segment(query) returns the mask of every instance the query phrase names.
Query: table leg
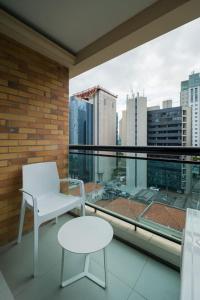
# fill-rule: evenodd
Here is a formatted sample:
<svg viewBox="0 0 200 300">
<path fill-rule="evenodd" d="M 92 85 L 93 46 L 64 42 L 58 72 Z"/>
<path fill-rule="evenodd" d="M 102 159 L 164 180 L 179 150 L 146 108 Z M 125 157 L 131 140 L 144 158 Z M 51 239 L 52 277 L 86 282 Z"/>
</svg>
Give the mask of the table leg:
<svg viewBox="0 0 200 300">
<path fill-rule="evenodd" d="M 84 271 L 70 278 L 71 279 L 64 280 L 64 264 L 65 254 L 65 250 L 66 249 L 62 248 L 62 253 L 61 272 L 61 284 L 60 282 L 61 287 L 63 287 L 67 286 L 84 277 L 87 277 L 101 287 L 102 287 L 105 289 L 107 285 L 107 262 L 106 255 L 106 251 L 105 247 L 103 250 L 104 254 L 104 269 L 105 281 L 103 281 L 99 279 L 94 275 L 89 272 L 89 262 L 90 264 L 89 254 L 86 255 L 85 262 Z"/>
<path fill-rule="evenodd" d="M 88 273 L 89 269 L 89 265 L 90 259 L 89 254 L 87 254 L 85 259 L 85 263 L 84 272 L 87 273 Z"/>
</svg>

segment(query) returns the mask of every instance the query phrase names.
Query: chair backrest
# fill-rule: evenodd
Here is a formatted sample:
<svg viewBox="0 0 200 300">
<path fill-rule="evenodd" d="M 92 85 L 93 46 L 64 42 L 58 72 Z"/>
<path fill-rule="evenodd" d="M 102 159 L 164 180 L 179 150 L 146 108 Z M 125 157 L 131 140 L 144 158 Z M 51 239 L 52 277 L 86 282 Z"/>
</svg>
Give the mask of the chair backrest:
<svg viewBox="0 0 200 300">
<path fill-rule="evenodd" d="M 37 163 L 33 164 L 25 165 L 22 167 L 23 177 L 23 189 L 27 191 L 32 194 L 39 196 L 50 192 L 59 192 L 60 188 L 60 185 L 58 172 L 56 162 L 46 162 L 42 163 Z"/>
</svg>

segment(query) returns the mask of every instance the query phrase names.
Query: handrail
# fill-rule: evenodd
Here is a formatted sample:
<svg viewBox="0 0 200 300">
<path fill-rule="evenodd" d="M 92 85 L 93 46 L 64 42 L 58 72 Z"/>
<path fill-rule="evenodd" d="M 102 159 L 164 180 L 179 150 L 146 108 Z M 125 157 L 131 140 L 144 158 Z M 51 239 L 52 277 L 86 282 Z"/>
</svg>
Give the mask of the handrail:
<svg viewBox="0 0 200 300">
<path fill-rule="evenodd" d="M 76 150 L 97 151 L 120 152 L 139 153 L 154 154 L 171 155 L 180 156 L 178 155 L 199 156 L 200 156 L 200 147 L 195 147 L 175 146 L 120 146 L 112 145 L 114 146 L 108 145 L 76 145 L 70 144 L 69 147 L 70 150 Z"/>
<path fill-rule="evenodd" d="M 181 238 L 179 238 L 173 235 L 170 235 L 166 233 L 162 233 L 162 231 L 160 231 L 147 225 L 143 224 L 140 222 L 122 215 L 118 213 L 112 211 L 105 208 L 86 201 L 86 205 L 94 209 L 95 210 L 99 211 L 125 222 L 134 226 L 140 228 L 157 235 L 173 242 L 178 243 L 176 244 L 181 244 Z"/>
</svg>

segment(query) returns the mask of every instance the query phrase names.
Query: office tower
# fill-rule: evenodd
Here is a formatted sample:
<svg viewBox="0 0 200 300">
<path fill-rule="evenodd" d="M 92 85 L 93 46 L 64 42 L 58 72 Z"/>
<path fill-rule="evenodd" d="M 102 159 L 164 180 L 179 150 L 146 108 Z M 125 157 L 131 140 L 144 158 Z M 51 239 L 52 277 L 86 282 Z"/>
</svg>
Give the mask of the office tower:
<svg viewBox="0 0 200 300">
<path fill-rule="evenodd" d="M 171 108 L 172 106 L 172 100 L 170 99 L 168 100 L 166 100 L 162 101 L 162 107 L 163 109 L 167 108 Z"/>
<path fill-rule="evenodd" d="M 132 95 L 131 98 L 127 97 L 126 108 L 126 146 L 147 146 L 147 98 L 137 94 L 137 96 Z M 145 189 L 147 185 L 147 164 L 146 160 L 140 158 L 144 158 L 147 156 L 144 154 L 133 154 L 134 159 L 127 159 L 126 168 L 126 183 L 128 191 L 133 195 L 142 189 Z"/>
<path fill-rule="evenodd" d="M 192 108 L 192 146 L 200 146 L 200 73 L 191 73 L 193 74 L 189 75 L 189 79 L 181 82 L 180 102 L 181 106 L 188 106 Z"/>
<path fill-rule="evenodd" d="M 93 145 L 116 145 L 116 102 L 117 96 L 105 89 L 99 86 L 96 86 L 89 89 L 79 92 L 73 95 L 80 99 L 87 101 L 87 103 L 93 106 Z M 110 180 L 114 169 L 116 166 L 116 158 L 95 157 L 94 172 L 94 181 L 103 181 Z"/>
<path fill-rule="evenodd" d="M 150 146 L 191 146 L 191 107 L 172 107 L 170 108 L 162 109 L 150 111 L 147 112 L 147 124 L 148 132 L 147 130 L 148 144 Z M 158 161 L 148 161 L 148 166 L 147 170 L 148 178 L 148 186 L 155 186 L 168 189 L 175 191 L 184 191 L 185 193 L 189 193 L 191 188 L 190 182 L 191 174 L 191 169 L 189 165 L 177 163 L 177 164 L 168 162 L 163 164 L 162 162 Z"/>
<path fill-rule="evenodd" d="M 116 102 L 117 96 L 103 88 L 99 86 L 95 86 L 87 90 L 79 92 L 73 95 L 80 99 L 84 99 L 89 103 L 93 105 L 93 145 L 116 145 Z"/>
<path fill-rule="evenodd" d="M 148 111 L 147 114 L 147 129 L 148 145 L 155 146 L 191 146 L 191 107 L 183 107 L 179 106 L 181 107 L 177 107 Z"/>
<path fill-rule="evenodd" d="M 116 145 L 116 100 L 117 96 L 100 87 L 98 87 L 96 93 L 95 92 L 90 100 L 90 101 L 94 106 L 94 144 L 97 145 Z"/>
<path fill-rule="evenodd" d="M 142 96 L 140 96 L 137 93 L 137 97 L 132 96 L 131 98 L 127 97 L 126 108 L 127 129 L 126 127 L 127 134 L 127 139 L 126 144 L 129 146 L 146 146 L 147 144 L 147 98 Z"/>
<path fill-rule="evenodd" d="M 119 124 L 119 134 L 122 147 L 123 146 L 127 145 L 127 141 L 126 143 L 127 137 L 127 129 L 126 131 L 127 123 L 126 114 L 126 110 L 123 110 L 122 112 L 122 116 L 120 121 Z"/>
<path fill-rule="evenodd" d="M 90 100 L 93 104 L 94 108 L 94 145 L 116 145 L 116 102 L 117 96 L 102 88 L 98 86 L 95 92 Z M 113 171 L 116 167 L 116 158 L 106 157 L 95 157 L 95 181 L 105 182 L 110 180 L 112 176 Z"/>
</svg>

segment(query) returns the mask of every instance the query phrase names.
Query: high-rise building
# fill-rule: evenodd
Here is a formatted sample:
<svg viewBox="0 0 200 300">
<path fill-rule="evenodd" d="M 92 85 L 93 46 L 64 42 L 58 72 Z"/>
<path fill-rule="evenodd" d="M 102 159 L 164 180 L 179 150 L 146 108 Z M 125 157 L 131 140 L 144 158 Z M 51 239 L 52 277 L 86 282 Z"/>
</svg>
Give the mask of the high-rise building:
<svg viewBox="0 0 200 300">
<path fill-rule="evenodd" d="M 191 146 L 191 107 L 172 107 L 170 108 L 148 111 L 147 116 L 148 132 L 147 130 L 148 141 L 148 145 L 155 146 Z M 179 191 L 190 192 L 190 187 L 191 169 L 189 165 L 182 164 L 178 164 L 167 162 L 153 161 L 149 160 L 148 163 L 147 173 L 148 179 L 148 186 L 156 186 L 160 188 L 166 188 L 172 190 Z"/>
<path fill-rule="evenodd" d="M 86 102 L 93 107 L 93 121 L 92 125 L 93 129 L 93 145 L 116 145 L 116 102 L 117 96 L 105 89 L 99 86 L 96 86 L 89 89 L 79 92 L 74 95 L 77 98 L 81 99 Z M 112 158 L 100 157 L 95 157 L 94 170 L 94 181 L 105 181 L 110 179 L 114 168 L 116 167 L 116 162 L 115 158 L 111 159 Z"/>
<path fill-rule="evenodd" d="M 93 144 L 93 105 L 85 100 L 72 96 L 70 99 L 69 127 L 69 136 L 70 144 Z M 93 157 L 88 157 L 84 155 L 73 154 L 73 157 L 69 158 L 70 169 L 71 171 L 71 176 L 75 177 L 80 176 L 85 182 L 93 180 Z"/>
<path fill-rule="evenodd" d="M 162 107 L 163 109 L 167 108 L 171 108 L 172 106 L 172 101 L 173 100 L 170 99 L 162 101 Z"/>
<path fill-rule="evenodd" d="M 147 98 L 137 94 L 137 96 L 132 95 L 132 97 L 127 97 L 126 108 L 126 146 L 147 146 Z M 146 154 L 133 154 L 134 158 L 130 159 L 126 159 L 126 184 L 129 192 L 133 195 L 142 189 L 145 189 L 147 185 L 147 161 L 140 158 L 145 158 Z"/>
<path fill-rule="evenodd" d="M 200 146 L 200 73 L 191 73 L 193 74 L 189 75 L 189 79 L 181 82 L 180 102 L 181 106 L 188 106 L 192 108 L 192 146 Z"/>
<path fill-rule="evenodd" d="M 76 93 L 75 95 L 77 98 L 86 100 L 89 103 L 93 105 L 93 145 L 116 145 L 116 102 L 117 96 L 105 89 L 99 86 L 95 86 L 87 90 Z"/>
<path fill-rule="evenodd" d="M 74 96 L 70 96 L 70 102 L 69 125 L 69 129 L 70 133 L 69 136 L 70 144 L 93 144 L 93 105 L 87 101 L 78 98 Z"/>
<path fill-rule="evenodd" d="M 137 93 L 137 97 L 132 96 L 131 98 L 127 97 L 126 108 L 126 121 L 127 119 L 126 125 L 127 123 L 126 132 L 127 132 L 126 137 L 126 145 L 129 146 L 146 146 L 147 144 L 147 98 L 142 96 L 140 96 Z"/>
<path fill-rule="evenodd" d="M 148 145 L 157 146 L 191 146 L 191 107 L 172 107 L 170 108 L 162 109 L 150 111 L 147 112 L 147 122 L 148 126 L 147 127 Z"/>
</svg>

